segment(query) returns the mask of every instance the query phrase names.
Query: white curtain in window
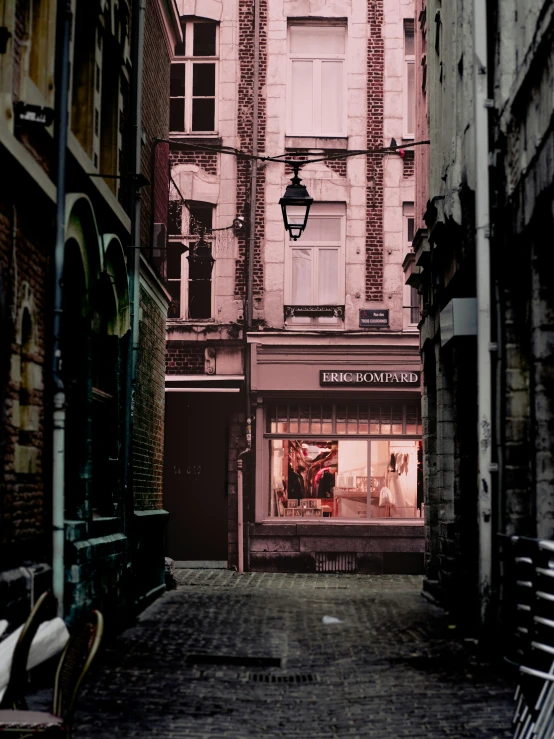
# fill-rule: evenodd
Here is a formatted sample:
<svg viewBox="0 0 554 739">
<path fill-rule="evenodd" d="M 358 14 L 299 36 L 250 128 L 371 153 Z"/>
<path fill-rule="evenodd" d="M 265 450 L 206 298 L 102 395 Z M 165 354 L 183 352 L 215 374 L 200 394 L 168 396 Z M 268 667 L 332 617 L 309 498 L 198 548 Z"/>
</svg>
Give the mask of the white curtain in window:
<svg viewBox="0 0 554 739">
<path fill-rule="evenodd" d="M 312 249 L 293 249 L 292 256 L 292 305 L 310 305 L 312 302 Z"/>
<path fill-rule="evenodd" d="M 317 208 L 317 204 L 311 209 L 305 231 L 303 233 L 302 238 L 305 243 L 312 242 L 341 242 L 341 218 L 323 218 L 313 215 L 313 211 Z"/>
<path fill-rule="evenodd" d="M 308 54 L 316 57 L 324 55 L 345 54 L 345 40 L 346 28 L 343 26 L 290 26 L 290 52 L 293 54 Z"/>
<path fill-rule="evenodd" d="M 313 61 L 295 60 L 292 64 L 292 91 L 291 100 L 292 124 L 293 130 L 301 132 L 312 131 L 314 127 L 313 112 Z"/>
<path fill-rule="evenodd" d="M 291 26 L 289 30 L 290 38 L 289 52 L 291 57 L 291 88 L 289 96 L 291 132 L 299 134 L 334 135 L 342 135 L 344 126 L 344 60 L 346 41 L 346 28 L 339 26 Z"/>
<path fill-rule="evenodd" d="M 343 61 L 322 61 L 321 66 L 321 128 L 322 132 L 335 133 L 340 133 L 342 129 L 343 111 L 343 89 L 344 85 L 343 74 Z"/>
<path fill-rule="evenodd" d="M 415 63 L 409 62 L 407 65 L 407 96 L 406 127 L 406 134 L 413 135 L 415 131 Z"/>
<path fill-rule="evenodd" d="M 318 290 L 317 302 L 322 305 L 338 303 L 338 277 L 339 265 L 338 261 L 339 249 L 319 249 Z"/>
</svg>

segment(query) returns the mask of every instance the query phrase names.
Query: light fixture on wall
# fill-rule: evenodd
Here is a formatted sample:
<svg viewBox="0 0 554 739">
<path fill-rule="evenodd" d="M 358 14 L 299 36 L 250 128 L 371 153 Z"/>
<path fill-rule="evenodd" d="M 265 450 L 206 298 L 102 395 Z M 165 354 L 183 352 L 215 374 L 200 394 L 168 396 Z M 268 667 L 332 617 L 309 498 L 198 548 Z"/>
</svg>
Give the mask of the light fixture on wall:
<svg viewBox="0 0 554 739">
<path fill-rule="evenodd" d="M 313 202 L 305 186 L 301 184 L 301 180 L 298 176 L 300 165 L 292 164 L 294 175 L 286 189 L 284 196 L 279 201 L 282 211 L 285 229 L 289 231 L 290 236 L 295 242 L 306 228 L 310 208 Z"/>
<path fill-rule="evenodd" d="M 204 240 L 204 229 L 200 230 L 200 239 L 192 248 L 187 258 L 189 262 L 189 278 L 199 280 L 210 280 L 213 267 L 215 261 L 212 255 L 212 251 L 211 244 Z"/>
</svg>

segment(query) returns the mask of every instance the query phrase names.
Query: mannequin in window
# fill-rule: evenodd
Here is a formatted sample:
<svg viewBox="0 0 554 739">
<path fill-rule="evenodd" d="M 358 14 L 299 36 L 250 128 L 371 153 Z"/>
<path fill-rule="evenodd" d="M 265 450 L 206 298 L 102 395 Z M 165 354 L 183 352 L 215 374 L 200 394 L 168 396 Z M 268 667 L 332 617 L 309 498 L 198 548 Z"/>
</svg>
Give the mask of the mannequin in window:
<svg viewBox="0 0 554 739">
<path fill-rule="evenodd" d="M 298 474 L 294 470 L 291 463 L 289 461 L 288 470 L 288 488 L 287 492 L 289 498 L 298 500 L 302 495 L 302 491 L 300 482 Z"/>
<path fill-rule="evenodd" d="M 322 498 L 333 498 L 333 490 L 335 486 L 335 474 L 328 469 L 324 469 L 321 477 L 319 480 L 317 491 L 317 497 Z"/>
</svg>

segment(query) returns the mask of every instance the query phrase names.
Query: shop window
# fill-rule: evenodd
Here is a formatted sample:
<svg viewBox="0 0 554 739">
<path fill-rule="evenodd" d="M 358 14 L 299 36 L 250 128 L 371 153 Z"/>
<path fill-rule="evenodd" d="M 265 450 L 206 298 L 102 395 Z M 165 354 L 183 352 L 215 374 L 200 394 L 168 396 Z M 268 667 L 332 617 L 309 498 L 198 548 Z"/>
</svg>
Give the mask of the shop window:
<svg viewBox="0 0 554 739">
<path fill-rule="evenodd" d="M 269 480 L 265 516 L 287 519 L 291 517 L 328 518 L 335 520 L 394 518 L 418 518 L 423 517 L 421 477 L 421 441 L 417 438 L 422 432 L 419 401 L 359 402 L 327 403 L 301 401 L 291 403 L 277 402 L 267 406 L 265 435 L 269 448 Z"/>
<path fill-rule="evenodd" d="M 421 478 L 419 471 L 421 464 L 421 441 L 412 439 L 322 439 L 304 438 L 269 439 L 269 491 L 265 514 L 270 518 L 328 519 L 337 521 L 379 519 L 413 519 L 423 517 Z"/>
<path fill-rule="evenodd" d="M 345 98 L 346 82 L 345 78 L 346 52 L 346 26 L 342 25 L 318 24 L 319 25 L 295 24 L 289 26 L 288 39 L 289 61 L 288 95 L 288 134 L 299 136 L 342 136 L 346 134 L 346 103 Z"/>
<path fill-rule="evenodd" d="M 414 21 L 410 19 L 404 19 L 404 95 L 403 136 L 406 140 L 414 138 L 415 132 L 415 40 Z"/>
<path fill-rule="evenodd" d="M 167 257 L 167 284 L 172 300 L 168 314 L 169 318 L 196 320 L 210 319 L 212 315 L 212 270 L 204 264 L 195 264 L 189 257 L 203 232 L 204 241 L 210 244 L 213 219 L 213 205 L 208 203 L 191 202 L 184 205 L 179 201 L 170 201 L 169 212 L 169 239 Z"/>
<path fill-rule="evenodd" d="M 300 240 L 294 241 L 289 237 L 287 256 L 287 283 L 285 287 L 286 303 L 292 309 L 296 307 L 324 307 L 344 305 L 344 265 L 345 207 L 341 204 L 314 204 L 311 209 L 306 228 Z M 337 324 L 339 316 L 327 315 L 306 315 L 298 315 L 298 311 L 289 310 L 293 315 L 287 321 L 289 325 L 322 324 Z"/>
<path fill-rule="evenodd" d="M 219 26 L 215 22 L 192 19 L 181 17 L 183 41 L 175 46 L 175 58 L 171 66 L 170 87 L 170 132 L 175 133 L 212 133 L 216 131 L 217 111 L 217 100 L 218 42 Z"/>
<path fill-rule="evenodd" d="M 266 434 L 290 434 L 303 433 L 329 435 L 421 435 L 422 431 L 420 405 L 418 401 L 401 402 L 397 401 L 362 403 L 358 402 L 346 403 L 311 403 L 307 404 L 282 402 L 268 405 L 266 416 Z"/>
</svg>

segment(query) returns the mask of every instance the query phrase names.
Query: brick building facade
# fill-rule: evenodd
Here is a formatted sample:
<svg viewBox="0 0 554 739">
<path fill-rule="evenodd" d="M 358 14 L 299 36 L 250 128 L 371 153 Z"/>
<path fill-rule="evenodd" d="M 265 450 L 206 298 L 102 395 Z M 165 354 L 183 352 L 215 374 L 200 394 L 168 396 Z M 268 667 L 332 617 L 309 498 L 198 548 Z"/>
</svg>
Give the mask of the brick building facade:
<svg viewBox="0 0 554 739">
<path fill-rule="evenodd" d="M 62 30 L 54 0 L 5 0 L 3 16 L 5 45 L 0 50 L 0 165 L 3 175 L 0 185 L 0 394 L 2 421 L 0 432 L 0 614 L 17 624 L 39 593 L 53 584 L 65 616 L 72 621 L 83 607 L 99 606 L 112 626 L 164 587 L 162 489 L 165 351 L 164 338 L 168 294 L 152 266 L 152 205 L 148 184 L 142 189 L 142 265 L 139 276 L 141 296 L 132 437 L 125 433 L 132 402 L 126 388 L 126 368 L 131 347 L 132 308 L 128 277 L 135 184 L 142 185 L 129 170 L 132 159 L 132 82 L 136 49 L 129 34 L 139 21 L 131 1 L 107 0 L 94 4 L 72 2 L 70 10 L 69 107 L 65 199 L 58 187 L 55 119 L 59 103 L 61 60 L 56 54 Z M 145 7 L 142 125 L 144 143 L 141 174 L 152 182 L 154 139 L 168 137 L 168 101 L 158 90 L 169 90 L 170 55 L 181 34 L 172 2 L 148 0 Z M 65 206 L 61 338 L 55 345 L 53 321 L 55 274 L 56 204 L 61 197 Z M 65 424 L 63 465 L 53 472 L 53 419 L 54 382 L 58 374 L 63 386 Z M 166 192 L 154 215 L 167 223 L 167 145 L 162 180 Z M 61 509 L 64 533 L 63 558 L 52 542 L 60 528 L 55 512 Z M 56 345 L 62 359 L 61 373 L 51 358 Z M 46 119 L 33 121 L 35 106 L 44 107 Z"/>
<path fill-rule="evenodd" d="M 419 362 L 413 291 L 403 285 L 402 264 L 413 236 L 414 158 L 394 152 L 345 157 L 346 152 L 381 149 L 394 140 L 407 145 L 413 141 L 414 8 L 411 0 L 334 0 L 328 3 L 273 0 L 178 0 L 185 43 L 175 49 L 170 97 L 170 229 L 165 275 L 172 298 L 167 329 L 167 386 L 165 508 L 170 512 L 168 554 L 176 560 L 217 559 L 250 570 L 314 570 L 321 567 L 377 572 L 419 572 L 423 558 L 423 514 L 418 473 L 420 463 Z M 286 237 L 278 203 L 293 173 L 290 164 L 236 156 L 237 151 L 304 162 L 299 174 L 314 201 L 305 233 L 296 243 Z M 400 386 L 327 385 L 319 371 L 334 370 L 346 377 L 395 377 Z M 214 264 L 210 279 L 198 276 L 194 253 L 202 232 L 210 244 Z M 336 495 L 315 482 L 317 449 L 329 462 L 319 470 L 334 476 Z M 297 483 L 317 513 L 304 516 L 307 500 L 297 506 L 303 522 L 291 521 Z M 354 416 L 343 439 L 341 415 L 346 404 Z M 287 479 L 287 462 L 301 469 L 302 482 Z M 349 449 L 357 459 L 356 472 L 345 473 Z M 379 495 L 389 480 L 395 490 Z M 243 459 L 242 490 L 237 458 Z M 293 451 L 303 448 L 305 466 Z M 245 525 L 238 522 L 241 504 Z"/>
</svg>

